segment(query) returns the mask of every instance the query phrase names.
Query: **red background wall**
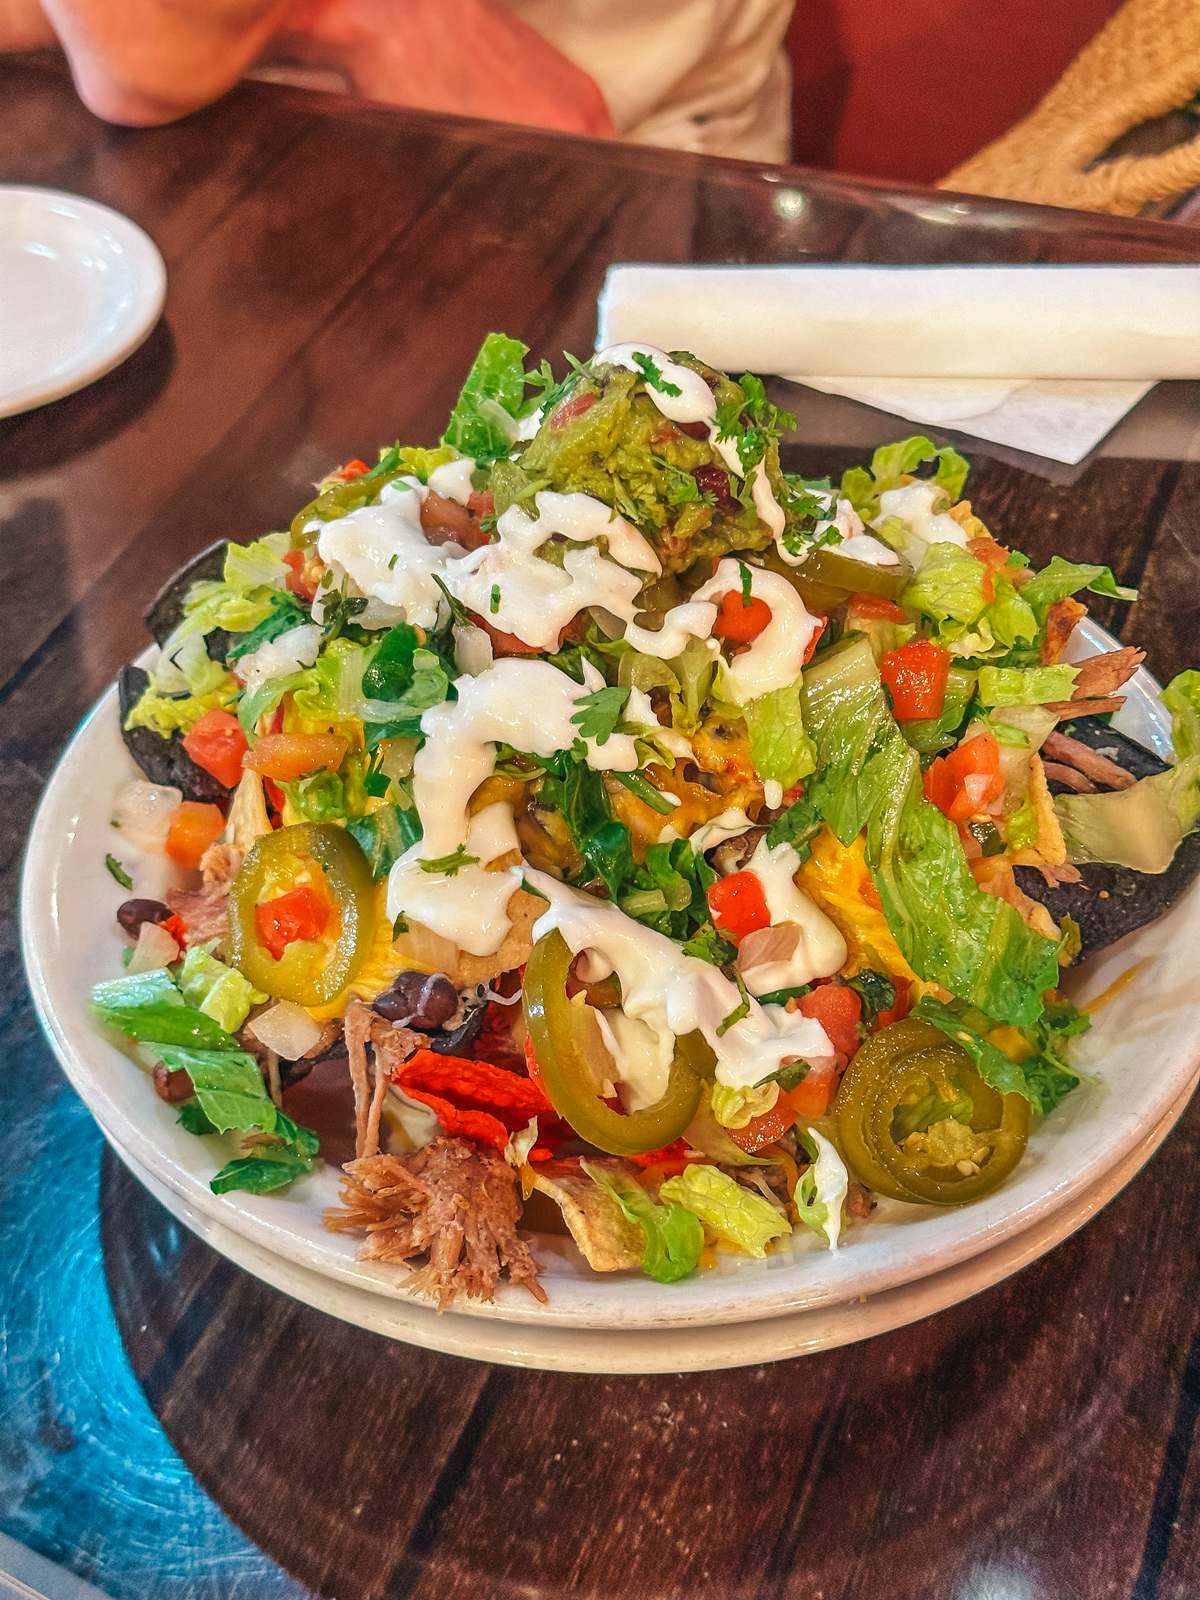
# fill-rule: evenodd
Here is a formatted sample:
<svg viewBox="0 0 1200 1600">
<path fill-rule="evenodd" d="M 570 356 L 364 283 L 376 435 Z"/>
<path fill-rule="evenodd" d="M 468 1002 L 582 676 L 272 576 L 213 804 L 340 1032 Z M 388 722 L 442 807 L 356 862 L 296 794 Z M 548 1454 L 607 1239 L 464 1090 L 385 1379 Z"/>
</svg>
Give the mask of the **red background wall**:
<svg viewBox="0 0 1200 1600">
<path fill-rule="evenodd" d="M 795 160 L 852 173 L 921 182 L 933 182 L 1025 115 L 1060 75 L 1072 58 L 1118 8 L 1118 0 L 799 0 L 788 37 L 794 68 Z"/>
</svg>

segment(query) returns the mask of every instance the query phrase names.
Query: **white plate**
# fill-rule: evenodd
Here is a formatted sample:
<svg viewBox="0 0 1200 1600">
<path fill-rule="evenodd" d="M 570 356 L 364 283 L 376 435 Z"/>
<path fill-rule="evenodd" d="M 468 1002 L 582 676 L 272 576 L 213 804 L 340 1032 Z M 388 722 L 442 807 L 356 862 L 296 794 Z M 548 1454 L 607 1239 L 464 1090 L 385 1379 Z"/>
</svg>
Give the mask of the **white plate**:
<svg viewBox="0 0 1200 1600">
<path fill-rule="evenodd" d="M 0 417 L 12 415 L 61 397 L 94 381 L 126 359 L 144 340 L 159 318 L 165 294 L 165 267 L 157 248 L 140 227 L 108 207 L 63 192 L 20 186 L 0 186 Z"/>
<path fill-rule="evenodd" d="M 1200 940 L 1200 894 L 1192 892 L 1169 915 L 1102 954 L 1081 976 L 1083 995 L 1096 996 L 1137 961 L 1148 965 L 1105 1006 L 1077 1051 L 1077 1063 L 1090 1077 L 1035 1133 L 1021 1166 L 1003 1188 L 966 1208 L 941 1210 L 883 1202 L 868 1225 L 854 1228 L 838 1254 L 828 1253 L 808 1231 L 762 1262 L 722 1254 L 717 1268 L 667 1289 L 639 1275 L 600 1276 L 589 1272 L 566 1241 L 542 1237 L 536 1244 L 550 1303 L 541 1308 L 523 1290 L 503 1289 L 494 1305 L 469 1304 L 462 1314 L 478 1319 L 606 1329 L 682 1327 L 750 1321 L 874 1295 L 966 1261 L 1074 1204 L 1167 1116 L 1193 1078 L 1200 1048 L 1193 953 Z M 122 941 L 112 916 L 123 894 L 104 869 L 104 852 L 130 857 L 108 822 L 111 796 L 132 770 L 118 734 L 114 689 L 80 728 L 46 789 L 30 840 L 22 892 L 22 930 L 28 974 L 37 1006 L 65 1069 L 82 1098 L 144 1168 L 197 1211 L 295 1265 L 363 1289 L 410 1298 L 395 1270 L 357 1262 L 355 1240 L 322 1227 L 322 1212 L 336 1197 L 336 1174 L 324 1168 L 279 1196 L 213 1195 L 207 1185 L 219 1155 L 214 1142 L 188 1136 L 119 1046 L 99 1035 L 87 1012 L 90 985 L 118 973 Z M 1164 720 L 1153 680 L 1141 673 L 1131 686 L 1124 720 L 1130 731 L 1160 742 Z M 138 893 L 161 892 L 139 869 Z M 1095 643 L 1112 642 L 1094 629 Z"/>
<path fill-rule="evenodd" d="M 723 1325 L 677 1329 L 604 1330 L 479 1321 L 449 1312 L 442 1314 L 414 1302 L 359 1289 L 297 1266 L 243 1238 L 212 1217 L 200 1213 L 147 1173 L 107 1130 L 101 1129 L 134 1176 L 177 1218 L 213 1248 L 269 1285 L 312 1307 L 371 1332 L 438 1352 L 514 1366 L 584 1373 L 633 1374 L 723 1369 L 811 1354 L 885 1333 L 946 1309 L 990 1287 L 1033 1262 L 1087 1222 L 1141 1169 L 1181 1114 L 1195 1086 L 1190 1082 L 1166 1116 L 1083 1194 L 1022 1233 L 958 1265 L 871 1298 L 759 1320 L 733 1328 Z"/>
</svg>

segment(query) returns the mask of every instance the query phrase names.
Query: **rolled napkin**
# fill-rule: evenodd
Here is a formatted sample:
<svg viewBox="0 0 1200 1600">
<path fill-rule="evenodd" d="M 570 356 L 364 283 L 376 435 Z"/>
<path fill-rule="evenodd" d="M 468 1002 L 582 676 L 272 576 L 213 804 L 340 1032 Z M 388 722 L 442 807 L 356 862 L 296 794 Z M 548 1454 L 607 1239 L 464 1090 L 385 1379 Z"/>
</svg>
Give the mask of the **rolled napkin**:
<svg viewBox="0 0 1200 1600">
<path fill-rule="evenodd" d="M 914 378 L 1142 380 L 1200 377 L 1200 265 L 875 266 L 871 265 L 685 266 L 630 264 L 610 267 L 599 306 L 599 344 L 648 339 L 666 349 L 692 349 L 717 367 L 841 378 Z"/>
</svg>

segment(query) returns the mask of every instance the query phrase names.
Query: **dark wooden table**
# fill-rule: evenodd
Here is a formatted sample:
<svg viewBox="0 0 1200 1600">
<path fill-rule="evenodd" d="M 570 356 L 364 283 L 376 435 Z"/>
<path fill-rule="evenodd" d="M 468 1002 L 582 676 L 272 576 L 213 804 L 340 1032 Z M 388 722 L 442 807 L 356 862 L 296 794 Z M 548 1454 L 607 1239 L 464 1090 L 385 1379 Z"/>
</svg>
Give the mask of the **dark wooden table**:
<svg viewBox="0 0 1200 1600">
<path fill-rule="evenodd" d="M 303 1308 L 251 1279 L 176 1225 L 107 1153 L 36 1029 L 20 972 L 13 910 L 27 818 L 71 728 L 143 639 L 139 613 L 158 581 L 212 536 L 278 527 L 328 465 L 393 438 L 432 439 L 482 333 L 504 327 L 544 353 L 591 348 L 596 291 L 610 260 L 1200 260 L 1200 237 L 1182 228 L 1089 218 L 359 108 L 251 86 L 182 125 L 145 133 L 95 123 L 53 71 L 0 64 L 0 180 L 61 186 L 123 209 L 157 238 L 170 272 L 165 320 L 132 361 L 87 391 L 1 425 L 0 827 L 5 915 L 0 973 L 0 1528 L 113 1596 L 410 1596 L 418 1600 L 1061 1600 L 1194 1600 L 1200 1592 L 1200 1462 L 1192 1448 L 1200 1391 L 1197 1294 L 1200 1107 L 1188 1113 L 1149 1168 L 1089 1227 L 1017 1278 L 935 1319 L 868 1343 L 783 1365 L 676 1378 L 583 1378 L 490 1368 L 394 1345 Z M 974 446 L 978 508 L 1003 534 L 1041 558 L 1054 548 L 1111 562 L 1144 598 L 1111 621 L 1165 676 L 1200 654 L 1200 414 L 1197 385 L 1163 385 L 1077 471 Z M 857 405 L 799 391 L 801 465 L 837 469 L 903 425 Z M 805 206 L 776 204 L 782 186 L 804 194 Z"/>
</svg>

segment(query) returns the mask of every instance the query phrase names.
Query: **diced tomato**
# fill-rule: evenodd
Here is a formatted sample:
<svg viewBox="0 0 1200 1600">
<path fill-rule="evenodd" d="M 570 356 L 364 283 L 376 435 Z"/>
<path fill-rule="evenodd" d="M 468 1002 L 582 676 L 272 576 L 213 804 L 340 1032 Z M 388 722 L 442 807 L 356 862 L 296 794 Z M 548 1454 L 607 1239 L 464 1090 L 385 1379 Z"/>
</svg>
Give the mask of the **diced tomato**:
<svg viewBox="0 0 1200 1600">
<path fill-rule="evenodd" d="M 715 926 L 735 942 L 756 930 L 770 925 L 770 915 L 763 886 L 756 874 L 743 870 L 715 880 L 706 893 Z"/>
<path fill-rule="evenodd" d="M 172 811 L 165 846 L 166 853 L 171 860 L 184 868 L 197 869 L 205 852 L 214 843 L 225 827 L 225 819 L 216 804 L 184 801 Z"/>
<path fill-rule="evenodd" d="M 488 620 L 479 614 L 471 612 L 472 620 L 487 633 L 492 642 L 493 652 L 497 658 L 537 654 L 541 653 L 541 647 L 528 644 L 516 635 L 494 627 Z"/>
<path fill-rule="evenodd" d="M 904 1018 L 909 1013 L 912 1004 L 911 983 L 904 980 L 898 980 L 895 985 L 896 995 L 895 1003 L 888 1010 L 878 1013 L 872 1031 L 876 1031 Z"/>
<path fill-rule="evenodd" d="M 551 413 L 549 420 L 549 428 L 556 431 L 565 428 L 570 422 L 583 415 L 593 407 L 598 397 L 593 392 L 583 391 L 572 395 L 560 402 Z"/>
<path fill-rule="evenodd" d="M 934 760 L 924 774 L 924 791 L 927 798 L 952 821 L 963 822 L 984 811 L 988 805 L 1004 793 L 1004 779 L 1000 769 L 998 743 L 992 733 L 981 733 L 959 746 L 947 755 Z"/>
<path fill-rule="evenodd" d="M 358 458 L 354 458 L 338 468 L 332 476 L 340 479 L 345 482 L 349 482 L 365 474 L 369 469 L 367 463 Z"/>
<path fill-rule="evenodd" d="M 899 605 L 884 596 L 860 592 L 851 596 L 849 607 L 850 614 L 866 620 L 883 620 L 899 622 L 907 621 L 906 614 Z"/>
<path fill-rule="evenodd" d="M 346 739 L 333 733 L 307 734 L 272 733 L 263 736 L 247 751 L 243 763 L 244 767 L 281 782 L 299 778 L 322 768 L 336 770 L 345 756 L 348 746 Z"/>
<path fill-rule="evenodd" d="M 734 1143 L 746 1153 L 751 1154 L 777 1142 L 792 1128 L 798 1118 L 813 1120 L 825 1114 L 835 1086 L 835 1076 L 832 1067 L 811 1068 L 803 1081 L 792 1090 L 781 1092 L 774 1106 L 743 1128 L 726 1130 Z"/>
<path fill-rule="evenodd" d="M 831 1064 L 810 1071 L 789 1097 L 794 1118 L 802 1118 L 806 1120 L 815 1120 L 825 1115 L 837 1087 L 838 1075 Z"/>
<path fill-rule="evenodd" d="M 159 925 L 175 940 L 178 946 L 182 949 L 187 947 L 188 938 L 186 925 L 180 915 L 176 913 L 164 919 Z"/>
<path fill-rule="evenodd" d="M 255 926 L 259 939 L 276 960 L 280 959 L 288 946 L 295 941 L 318 941 L 328 925 L 331 909 L 328 901 L 309 886 L 303 885 L 272 900 L 255 906 Z"/>
<path fill-rule="evenodd" d="M 883 655 L 879 664 L 880 674 L 891 695 L 893 713 L 899 721 L 937 718 L 943 709 L 950 662 L 949 653 L 929 640 L 920 639 L 911 641 Z"/>
<path fill-rule="evenodd" d="M 184 737 L 183 746 L 190 759 L 228 788 L 234 788 L 241 779 L 243 757 L 248 747 L 247 739 L 236 717 L 223 709 L 213 708 L 203 714 Z"/>
<path fill-rule="evenodd" d="M 837 1053 L 847 1059 L 855 1053 L 860 1042 L 859 1029 L 862 1013 L 861 998 L 855 990 L 844 984 L 829 983 L 816 986 L 797 1002 L 800 1014 L 819 1022 L 824 1029 Z"/>
<path fill-rule="evenodd" d="M 290 570 L 285 581 L 286 588 L 292 593 L 310 604 L 316 595 L 316 576 L 308 572 L 305 551 L 294 549 L 284 553 L 282 560 Z"/>
<path fill-rule="evenodd" d="M 750 643 L 760 635 L 771 622 L 772 613 L 765 601 L 752 596 L 747 602 L 739 590 L 729 590 L 721 599 L 718 613 L 712 632 L 719 637 L 735 643 Z"/>
<path fill-rule="evenodd" d="M 828 616 L 816 616 L 814 619 L 817 623 L 803 654 L 802 659 L 802 665 L 807 665 L 811 660 L 828 625 Z"/>
<path fill-rule="evenodd" d="M 969 540 L 967 546 L 968 551 L 987 568 L 981 585 L 983 597 L 989 604 L 995 597 L 995 575 L 1006 566 L 1011 552 L 990 537 Z"/>
</svg>

